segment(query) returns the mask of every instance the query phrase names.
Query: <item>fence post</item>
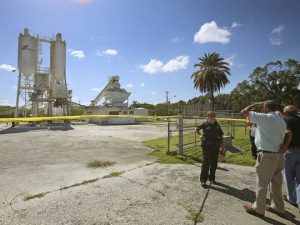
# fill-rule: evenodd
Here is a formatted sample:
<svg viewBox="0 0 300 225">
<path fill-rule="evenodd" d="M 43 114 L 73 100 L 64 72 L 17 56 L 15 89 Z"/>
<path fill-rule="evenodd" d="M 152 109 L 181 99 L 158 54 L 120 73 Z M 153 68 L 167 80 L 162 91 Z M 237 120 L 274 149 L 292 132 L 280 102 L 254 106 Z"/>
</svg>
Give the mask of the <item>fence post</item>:
<svg viewBox="0 0 300 225">
<path fill-rule="evenodd" d="M 195 144 L 194 142 L 194 147 L 196 147 L 197 143 L 197 134 L 198 133 L 194 132 L 194 140 Z M 195 126 L 196 128 L 198 124 L 197 123 L 197 118 L 195 118 Z"/>
<path fill-rule="evenodd" d="M 182 115 L 178 115 L 178 138 L 179 142 L 178 145 L 179 151 L 179 155 L 183 155 L 183 117 Z"/>
<path fill-rule="evenodd" d="M 170 137 L 171 139 L 170 131 L 171 133 L 170 128 L 170 119 L 168 116 L 167 120 L 168 126 L 167 124 L 168 134 L 168 143 L 167 150 L 166 154 L 170 154 Z"/>
</svg>

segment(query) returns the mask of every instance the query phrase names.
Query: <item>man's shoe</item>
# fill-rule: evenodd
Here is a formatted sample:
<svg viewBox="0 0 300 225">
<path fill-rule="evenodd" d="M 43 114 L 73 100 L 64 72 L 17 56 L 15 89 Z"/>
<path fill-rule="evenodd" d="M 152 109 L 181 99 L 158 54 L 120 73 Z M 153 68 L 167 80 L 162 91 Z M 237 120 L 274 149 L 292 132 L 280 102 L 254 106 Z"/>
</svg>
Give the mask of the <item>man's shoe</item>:
<svg viewBox="0 0 300 225">
<path fill-rule="evenodd" d="M 204 188 L 207 188 L 207 186 L 206 182 L 201 182 L 201 186 Z"/>
<path fill-rule="evenodd" d="M 269 206 L 267 203 L 266 207 L 266 211 L 276 214 L 281 217 L 285 217 L 285 213 L 280 212 L 272 208 L 270 204 Z"/>
<path fill-rule="evenodd" d="M 256 216 L 260 218 L 264 218 L 265 217 L 264 215 L 257 212 L 252 206 L 252 204 L 247 203 L 249 204 L 244 204 L 243 206 L 247 213 L 251 214 L 252 215 Z"/>
<path fill-rule="evenodd" d="M 296 203 L 292 203 L 294 202 L 289 201 L 286 195 L 283 195 L 283 199 L 290 204 L 298 208 L 298 204 Z"/>
<path fill-rule="evenodd" d="M 210 180 L 210 183 L 216 185 L 218 183 L 214 180 Z"/>
</svg>

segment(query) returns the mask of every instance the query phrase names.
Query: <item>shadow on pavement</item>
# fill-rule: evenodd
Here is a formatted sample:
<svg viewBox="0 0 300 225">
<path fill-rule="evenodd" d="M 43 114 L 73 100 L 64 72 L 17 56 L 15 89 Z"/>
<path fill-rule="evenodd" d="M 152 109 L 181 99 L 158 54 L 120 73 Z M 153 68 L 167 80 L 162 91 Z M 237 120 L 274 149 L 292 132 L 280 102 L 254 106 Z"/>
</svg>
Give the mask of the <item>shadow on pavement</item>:
<svg viewBox="0 0 300 225">
<path fill-rule="evenodd" d="M 237 198 L 242 200 L 245 201 L 253 202 L 255 199 L 255 192 L 247 188 L 242 189 L 242 190 L 229 186 L 225 184 L 219 183 L 217 183 L 217 186 L 211 186 L 210 188 L 214 190 L 222 192 L 225 194 L 230 195 Z"/>
<path fill-rule="evenodd" d="M 255 200 L 255 192 L 247 188 L 245 188 L 241 190 L 222 183 L 217 183 L 216 186 L 210 186 L 209 188 L 213 190 L 219 191 L 237 198 L 243 201 L 252 202 L 256 201 Z M 300 224 L 300 221 L 296 220 L 296 216 L 290 212 L 286 211 L 285 214 L 285 218 L 282 218 L 294 224 Z M 263 220 L 271 224 L 280 225 L 284 225 L 287 223 L 283 223 L 273 219 L 269 217 L 265 217 Z"/>
<path fill-rule="evenodd" d="M 202 212 L 206 201 L 209 194 L 210 189 L 210 185 L 207 189 L 205 196 L 200 207 L 199 211 L 196 215 L 194 221 L 194 225 L 197 225 L 198 221 L 197 223 L 197 218 L 201 215 L 201 211 Z"/>
</svg>

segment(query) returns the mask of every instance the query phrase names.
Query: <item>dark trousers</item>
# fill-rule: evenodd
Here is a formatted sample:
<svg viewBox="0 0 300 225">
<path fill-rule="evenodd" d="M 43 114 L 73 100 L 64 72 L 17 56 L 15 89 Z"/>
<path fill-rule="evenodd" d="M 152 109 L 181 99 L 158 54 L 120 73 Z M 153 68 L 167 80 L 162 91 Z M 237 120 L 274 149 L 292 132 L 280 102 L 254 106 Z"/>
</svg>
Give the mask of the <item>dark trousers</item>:
<svg viewBox="0 0 300 225">
<path fill-rule="evenodd" d="M 215 181 L 215 175 L 217 167 L 218 161 L 218 157 L 220 149 L 220 145 L 216 143 L 205 143 L 207 144 L 202 144 L 202 151 L 203 159 L 201 172 L 200 176 L 200 180 L 201 182 L 205 182 L 209 179 L 211 181 Z"/>
<path fill-rule="evenodd" d="M 251 146 L 252 156 L 256 158 L 257 158 L 257 149 L 255 143 L 255 137 L 251 136 L 250 137 Z"/>
</svg>

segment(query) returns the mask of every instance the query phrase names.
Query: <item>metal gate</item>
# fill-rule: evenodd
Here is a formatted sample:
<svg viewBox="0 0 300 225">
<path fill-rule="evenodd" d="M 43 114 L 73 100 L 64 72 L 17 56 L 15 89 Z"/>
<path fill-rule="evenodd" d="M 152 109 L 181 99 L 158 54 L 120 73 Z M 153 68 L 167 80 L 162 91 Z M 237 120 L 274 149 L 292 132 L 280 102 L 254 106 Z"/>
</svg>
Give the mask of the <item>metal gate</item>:
<svg viewBox="0 0 300 225">
<path fill-rule="evenodd" d="M 201 141 L 199 135 L 195 131 L 197 126 L 199 126 L 202 122 L 207 121 L 205 117 L 188 116 L 184 116 L 180 114 L 177 119 L 170 120 L 170 118 L 167 120 L 168 124 L 168 141 L 167 150 L 166 154 L 170 155 L 174 155 L 178 154 L 181 155 L 185 155 L 186 150 L 199 148 Z M 226 148 L 226 145 L 231 145 L 231 140 L 235 138 L 235 134 L 237 126 L 243 126 L 245 134 L 247 133 L 246 123 L 242 123 L 236 124 L 236 121 L 243 121 L 242 119 L 236 118 L 217 118 L 218 122 L 222 128 L 224 133 L 224 143 Z M 174 138 L 178 138 L 177 144 L 175 149 L 171 147 L 171 142 Z M 202 113 L 205 114 L 205 112 Z"/>
</svg>

